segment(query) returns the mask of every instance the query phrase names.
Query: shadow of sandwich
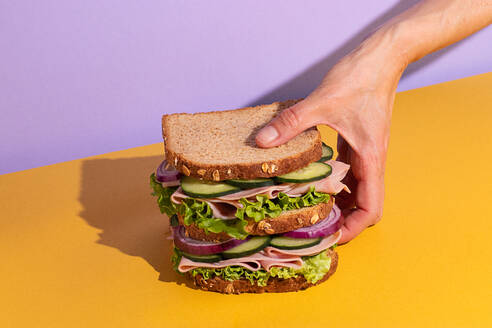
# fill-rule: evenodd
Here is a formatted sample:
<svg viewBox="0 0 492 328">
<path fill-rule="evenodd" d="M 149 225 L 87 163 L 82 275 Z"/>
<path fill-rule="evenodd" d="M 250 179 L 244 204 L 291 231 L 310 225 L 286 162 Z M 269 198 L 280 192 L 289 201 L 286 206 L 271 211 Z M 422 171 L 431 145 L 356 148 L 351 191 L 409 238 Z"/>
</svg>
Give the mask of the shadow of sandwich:
<svg viewBox="0 0 492 328">
<path fill-rule="evenodd" d="M 169 239 L 169 221 L 167 217 L 160 213 L 155 203 L 155 198 L 150 195 L 149 175 L 162 160 L 162 156 L 152 156 L 150 157 L 143 157 L 119 159 L 91 159 L 83 162 L 81 188 L 79 200 L 83 208 L 79 214 L 90 226 L 101 229 L 97 243 L 118 249 L 125 254 L 142 258 L 158 272 L 160 281 L 177 283 L 193 287 L 192 283 L 173 271 L 170 260 L 172 249 Z"/>
</svg>

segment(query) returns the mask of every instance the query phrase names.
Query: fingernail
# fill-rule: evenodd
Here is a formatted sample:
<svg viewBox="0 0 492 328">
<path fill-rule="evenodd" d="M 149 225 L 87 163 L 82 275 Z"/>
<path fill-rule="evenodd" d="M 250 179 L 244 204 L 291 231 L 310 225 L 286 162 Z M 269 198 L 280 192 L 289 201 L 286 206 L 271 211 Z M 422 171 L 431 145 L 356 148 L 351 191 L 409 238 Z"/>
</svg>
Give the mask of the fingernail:
<svg viewBox="0 0 492 328">
<path fill-rule="evenodd" d="M 257 136 L 257 140 L 264 144 L 267 144 L 271 142 L 276 139 L 279 135 L 278 131 L 272 126 L 267 126 L 260 131 Z"/>
</svg>

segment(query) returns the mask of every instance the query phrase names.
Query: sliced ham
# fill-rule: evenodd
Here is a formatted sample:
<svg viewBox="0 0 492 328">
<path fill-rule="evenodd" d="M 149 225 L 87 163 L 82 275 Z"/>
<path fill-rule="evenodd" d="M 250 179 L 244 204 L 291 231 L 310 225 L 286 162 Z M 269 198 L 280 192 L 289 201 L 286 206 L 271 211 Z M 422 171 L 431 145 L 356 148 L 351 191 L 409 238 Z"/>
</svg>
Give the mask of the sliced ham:
<svg viewBox="0 0 492 328">
<path fill-rule="evenodd" d="M 254 271 L 260 270 L 261 266 L 260 262 L 256 259 L 249 259 L 243 258 L 240 260 L 233 259 L 221 261 L 213 263 L 197 262 L 192 261 L 184 257 L 182 257 L 177 269 L 181 272 L 186 272 L 199 267 L 212 268 L 220 268 L 225 267 L 231 265 L 236 265 L 241 266 L 249 270 Z"/>
<path fill-rule="evenodd" d="M 293 258 L 294 257 L 290 258 L 271 258 L 261 261 L 262 268 L 266 270 L 267 271 L 269 271 L 271 267 L 277 266 L 278 267 L 286 267 L 294 269 L 299 269 L 303 266 L 303 262 L 301 257 L 297 257 Z"/>
<path fill-rule="evenodd" d="M 343 190 L 350 191 L 346 185 L 341 182 L 347 173 L 350 167 L 348 164 L 334 160 L 330 160 L 325 162 L 332 167 L 332 173 L 327 177 L 317 181 L 299 184 L 293 183 L 286 183 L 278 185 L 268 186 L 245 190 L 235 193 L 215 198 L 201 199 L 207 202 L 213 212 L 214 217 L 221 219 L 231 219 L 235 218 L 236 209 L 243 207 L 239 200 L 245 198 L 251 201 L 255 201 L 255 196 L 260 194 L 265 195 L 270 199 L 276 198 L 281 191 L 291 197 L 298 197 L 308 192 L 311 186 L 314 186 L 316 191 L 332 194 L 336 194 Z M 188 198 L 183 192 L 180 186 L 171 196 L 171 201 L 177 204 L 181 203 L 183 199 Z"/>
<path fill-rule="evenodd" d="M 237 209 L 242 207 L 238 200 L 224 200 L 216 198 L 210 199 L 201 199 L 209 205 L 212 211 L 215 218 L 224 219 L 230 219 L 235 218 L 235 214 Z M 184 194 L 180 186 L 171 196 L 171 201 L 176 204 L 181 204 L 183 200 L 190 197 Z"/>
<path fill-rule="evenodd" d="M 332 167 L 332 172 L 329 177 L 321 180 L 314 184 L 316 190 L 322 192 L 333 194 L 337 194 L 343 190 L 350 193 L 349 189 L 346 185 L 341 182 L 348 172 L 351 166 L 345 163 L 333 160 L 330 160 L 325 162 Z"/>
<path fill-rule="evenodd" d="M 216 200 L 214 201 L 209 200 L 205 202 L 207 202 L 211 209 L 215 218 L 224 219 L 222 220 L 233 219 L 237 217 L 235 215 L 239 206 L 235 206 L 225 201 Z"/>
<path fill-rule="evenodd" d="M 185 194 L 184 194 L 181 187 L 179 187 L 171 196 L 170 198 L 173 203 L 177 204 L 181 204 L 182 200 L 190 197 Z"/>
<path fill-rule="evenodd" d="M 268 198 L 273 198 L 277 197 L 278 193 L 287 190 L 291 188 L 291 184 L 282 184 L 280 185 L 276 185 L 260 187 L 252 189 L 243 190 L 239 192 L 219 197 L 217 199 L 226 200 L 238 200 L 242 198 L 248 199 L 257 196 L 255 195 L 263 194 L 268 196 Z"/>
<path fill-rule="evenodd" d="M 298 197 L 308 192 L 311 186 L 314 186 L 316 191 L 323 192 L 331 194 L 336 194 L 344 190 L 350 193 L 350 191 L 346 185 L 341 182 L 341 181 L 346 175 L 350 167 L 350 165 L 338 161 L 331 160 L 324 162 L 332 166 L 332 173 L 327 177 L 323 179 L 317 181 L 299 184 L 291 184 L 294 186 L 289 190 L 284 192 L 290 197 Z"/>
<path fill-rule="evenodd" d="M 308 248 L 293 250 L 284 250 L 272 247 L 267 247 L 262 251 L 268 256 L 274 258 L 281 258 L 285 256 L 287 257 L 294 256 L 310 256 L 319 253 L 328 248 L 332 246 L 339 241 L 342 235 L 342 231 L 340 230 L 336 232 L 336 233 L 324 238 L 319 244 Z"/>
<path fill-rule="evenodd" d="M 293 255 L 288 257 L 284 256 L 280 258 L 276 258 L 275 256 L 269 256 L 265 254 L 266 253 L 262 251 L 246 257 L 224 260 L 213 263 L 195 262 L 183 257 L 182 258 L 178 266 L 178 270 L 181 272 L 186 272 L 195 268 L 201 267 L 212 268 L 221 268 L 229 266 L 241 266 L 249 270 L 254 271 L 261 269 L 269 270 L 273 266 L 279 266 L 297 269 L 301 268 L 303 263 L 301 257 Z"/>
<path fill-rule="evenodd" d="M 241 266 L 249 270 L 254 271 L 262 269 L 269 271 L 271 267 L 276 266 L 283 267 L 287 267 L 295 269 L 299 269 L 303 266 L 302 256 L 308 256 L 317 254 L 334 245 L 341 238 L 342 232 L 340 229 L 338 232 L 323 239 L 320 244 L 307 248 L 295 250 L 282 250 L 270 246 L 257 253 L 244 257 L 219 261 L 214 263 L 195 262 L 183 257 L 182 258 L 178 266 L 178 270 L 181 272 L 186 272 L 195 268 L 201 267 L 210 268 L 221 268 L 229 266 Z"/>
</svg>

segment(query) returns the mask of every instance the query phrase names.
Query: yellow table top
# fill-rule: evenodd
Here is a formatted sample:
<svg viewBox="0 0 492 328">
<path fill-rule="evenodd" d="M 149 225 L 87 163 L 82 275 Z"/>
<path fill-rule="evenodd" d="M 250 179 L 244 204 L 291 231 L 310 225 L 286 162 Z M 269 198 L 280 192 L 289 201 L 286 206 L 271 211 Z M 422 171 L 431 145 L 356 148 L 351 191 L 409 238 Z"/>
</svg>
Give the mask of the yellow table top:
<svg viewBox="0 0 492 328">
<path fill-rule="evenodd" d="M 0 176 L 0 327 L 302 327 L 306 324 L 340 327 L 492 327 L 492 216 L 488 207 L 491 203 L 492 163 L 491 133 L 492 119 L 492 73 L 397 94 L 386 177 L 387 193 L 383 221 L 348 244 L 338 248 L 340 259 L 338 272 L 322 285 L 298 293 L 231 296 L 190 289 L 170 267 L 168 242 L 164 238 L 168 223 L 159 212 L 148 185 L 148 175 L 162 159 L 162 145 L 158 144 L 116 152 Z M 334 145 L 334 134 L 322 127 L 323 136 Z"/>
</svg>

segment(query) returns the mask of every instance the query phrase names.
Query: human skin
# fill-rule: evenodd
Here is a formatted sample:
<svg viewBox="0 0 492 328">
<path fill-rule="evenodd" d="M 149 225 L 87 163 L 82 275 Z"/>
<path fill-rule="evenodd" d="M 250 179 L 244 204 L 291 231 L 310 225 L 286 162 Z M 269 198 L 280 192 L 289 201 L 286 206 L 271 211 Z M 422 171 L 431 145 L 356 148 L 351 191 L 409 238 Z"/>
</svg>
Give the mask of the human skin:
<svg viewBox="0 0 492 328">
<path fill-rule="evenodd" d="M 265 148 L 277 146 L 286 142 L 306 129 L 321 124 L 326 124 L 338 132 L 338 160 L 351 164 L 351 170 L 344 180 L 352 191 L 351 195 L 343 192 L 337 196 L 337 203 L 342 209 L 344 214 L 343 235 L 341 243 L 351 240 L 368 227 L 378 222 L 382 218 L 384 195 L 384 177 L 392 110 L 398 82 L 408 64 L 460 40 L 492 23 L 492 0 L 483 1 L 475 0 L 429 0 L 421 2 L 387 22 L 371 35 L 354 50 L 342 59 L 328 72 L 319 86 L 302 101 L 285 110 L 258 133 L 256 137 L 257 145 Z"/>
</svg>

